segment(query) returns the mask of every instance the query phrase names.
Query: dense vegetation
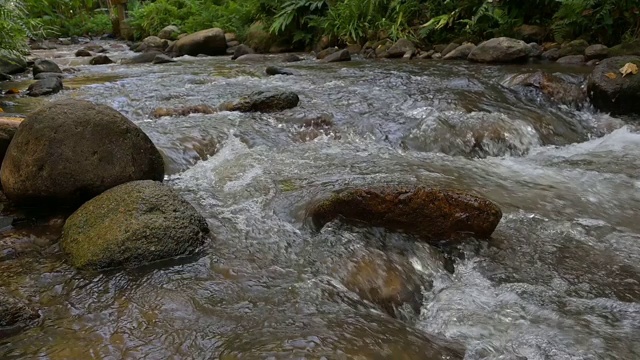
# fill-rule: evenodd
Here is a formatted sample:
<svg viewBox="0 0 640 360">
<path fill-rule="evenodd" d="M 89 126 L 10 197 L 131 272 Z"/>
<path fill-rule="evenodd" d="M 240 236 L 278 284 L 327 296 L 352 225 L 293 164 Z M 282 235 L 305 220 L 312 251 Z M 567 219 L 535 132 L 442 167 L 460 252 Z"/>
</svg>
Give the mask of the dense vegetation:
<svg viewBox="0 0 640 360">
<path fill-rule="evenodd" d="M 130 0 L 128 5 L 130 24 L 137 39 L 156 33 L 169 24 L 179 25 L 184 32 L 191 32 L 216 26 L 243 35 L 252 23 L 260 20 L 274 34 L 300 47 L 311 45 L 323 35 L 327 35 L 343 43 L 362 43 L 369 39 L 377 38 L 381 32 L 393 39 L 404 37 L 427 43 L 444 42 L 456 39 L 476 41 L 500 35 L 519 37 L 517 29 L 522 24 L 543 26 L 546 30 L 545 40 L 565 41 L 578 38 L 610 45 L 640 37 L 640 0 L 318 0 Z M 0 0 L 0 32 L 8 35 L 0 39 L 0 48 L 5 51 L 20 51 L 23 38 L 40 34 L 64 36 L 88 34 L 96 35 L 110 32 L 112 11 L 109 0 Z"/>
</svg>

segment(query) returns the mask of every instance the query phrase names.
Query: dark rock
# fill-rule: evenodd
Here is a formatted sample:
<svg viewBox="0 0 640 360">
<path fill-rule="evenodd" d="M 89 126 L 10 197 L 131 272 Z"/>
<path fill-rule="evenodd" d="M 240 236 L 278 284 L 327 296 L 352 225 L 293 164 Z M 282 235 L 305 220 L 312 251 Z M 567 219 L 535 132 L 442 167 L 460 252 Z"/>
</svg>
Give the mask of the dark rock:
<svg viewBox="0 0 640 360">
<path fill-rule="evenodd" d="M 584 53 L 586 60 L 591 60 L 595 59 L 600 60 L 607 58 L 609 53 L 609 49 L 607 46 L 599 44 L 595 44 L 590 46 L 586 48 Z"/>
<path fill-rule="evenodd" d="M 523 41 L 505 37 L 491 39 L 480 44 L 471 52 L 468 58 L 470 61 L 486 63 L 506 63 L 524 61 L 528 58 L 530 51 L 528 45 Z"/>
<path fill-rule="evenodd" d="M 411 53 L 415 54 L 417 50 L 414 44 L 410 40 L 406 39 L 400 39 L 388 49 L 384 55 L 384 57 L 389 58 L 399 58 L 403 57 L 406 53 Z"/>
<path fill-rule="evenodd" d="M 0 164 L 2 161 L 6 153 L 7 149 L 17 130 L 20 124 L 23 120 L 22 118 L 18 118 L 0 117 Z"/>
<path fill-rule="evenodd" d="M 12 76 L 4 73 L 0 73 L 0 81 L 10 81 L 12 80 Z"/>
<path fill-rule="evenodd" d="M 571 83 L 557 76 L 540 71 L 533 73 L 529 73 L 519 74 L 509 79 L 510 80 L 502 85 L 515 89 L 522 87 L 536 90 L 553 102 L 577 107 L 583 104 L 587 101 L 587 95 L 580 83 Z"/>
<path fill-rule="evenodd" d="M 460 236 L 472 234 L 479 238 L 489 238 L 501 219 L 502 213 L 498 206 L 489 200 L 461 192 L 421 187 L 389 187 L 377 189 L 351 189 L 340 192 L 320 202 L 310 209 L 310 216 L 316 228 L 320 228 L 337 217 L 356 224 L 378 227 L 414 234 L 431 243 L 450 242 Z"/>
<path fill-rule="evenodd" d="M 169 25 L 164 28 L 159 32 L 157 37 L 161 39 L 170 40 L 176 40 L 178 35 L 180 34 L 180 30 L 177 26 L 173 25 Z"/>
<path fill-rule="evenodd" d="M 220 110 L 227 111 L 252 112 L 262 112 L 266 113 L 273 112 L 277 112 L 296 107 L 299 103 L 299 99 L 298 95 L 292 92 L 256 91 L 244 97 L 233 103 L 225 103 L 220 106 Z"/>
<path fill-rule="evenodd" d="M 273 66 L 268 66 L 265 71 L 266 74 L 271 76 L 276 75 L 295 75 L 290 70 Z"/>
<path fill-rule="evenodd" d="M 33 324 L 40 316 L 37 311 L 33 310 L 22 301 L 17 299 L 9 294 L 5 289 L 0 289 L 0 334 L 4 335 L 11 334 L 18 331 L 23 328 Z"/>
<path fill-rule="evenodd" d="M 154 64 L 161 64 L 177 62 L 175 60 L 166 55 L 162 54 L 159 54 L 155 56 L 152 62 Z"/>
<path fill-rule="evenodd" d="M 131 267 L 178 256 L 194 254 L 205 242 L 209 235 L 207 222 L 190 203 L 183 199 L 176 191 L 161 183 L 147 180 L 130 182 L 110 189 L 90 200 L 69 217 L 64 226 L 60 245 L 70 264 L 80 269 L 100 270 L 124 266 Z"/>
<path fill-rule="evenodd" d="M 608 55 L 612 57 L 616 56 L 620 56 L 631 55 L 640 56 L 640 39 L 637 39 L 630 42 L 624 43 L 614 46 L 609 49 L 609 53 Z"/>
<path fill-rule="evenodd" d="M 36 97 L 54 94 L 60 92 L 63 88 L 63 84 L 60 78 L 54 77 L 50 77 L 37 81 L 29 86 L 27 90 L 29 96 Z"/>
<path fill-rule="evenodd" d="M 447 54 L 460 46 L 460 44 L 456 43 L 449 43 L 441 52 L 443 59 Z"/>
<path fill-rule="evenodd" d="M 76 51 L 75 56 L 78 57 L 90 57 L 93 55 L 88 50 L 84 49 L 80 49 Z"/>
<path fill-rule="evenodd" d="M 322 50 L 323 51 L 317 52 L 316 59 L 321 60 L 332 54 L 337 52 L 339 48 L 333 47 Z"/>
<path fill-rule="evenodd" d="M 212 28 L 210 29 L 204 30 L 191 34 L 180 39 L 175 42 L 172 53 L 177 56 L 187 55 L 194 56 L 201 54 L 213 56 L 218 55 L 225 55 L 227 46 L 224 33 L 220 28 Z"/>
<path fill-rule="evenodd" d="M 29 114 L 20 126 L 9 146 L 0 171 L 0 177 L 5 194 L 13 203 L 62 206 L 76 206 L 112 187 L 131 181 L 148 179 L 161 181 L 165 175 L 162 155 L 143 131 L 117 111 L 107 106 L 80 100 L 64 100 L 51 103 Z"/>
<path fill-rule="evenodd" d="M 298 62 L 303 60 L 304 59 L 295 54 L 286 54 L 282 59 L 283 62 Z"/>
<path fill-rule="evenodd" d="M 158 108 L 153 111 L 151 115 L 152 117 L 157 118 L 168 116 L 186 116 L 192 114 L 211 114 L 219 111 L 215 108 L 205 104 L 200 104 L 198 105 L 194 105 L 177 108 Z"/>
<path fill-rule="evenodd" d="M 90 64 L 93 65 L 103 65 L 115 63 L 106 55 L 97 55 L 90 60 Z"/>
<path fill-rule="evenodd" d="M 237 58 L 235 61 L 240 63 L 245 62 L 263 62 L 267 60 L 269 58 L 265 55 L 261 54 L 247 54 Z"/>
<path fill-rule="evenodd" d="M 56 78 L 63 79 L 65 75 L 62 73 L 56 73 L 45 72 L 37 74 L 34 78 L 36 80 L 42 80 L 48 78 Z"/>
<path fill-rule="evenodd" d="M 545 51 L 542 55 L 542 58 L 551 61 L 556 61 L 561 57 L 560 53 L 560 49 L 556 48 Z"/>
<path fill-rule="evenodd" d="M 575 40 L 570 42 L 562 44 L 560 51 L 560 57 L 563 57 L 573 55 L 581 55 L 585 54 L 585 51 L 589 45 L 585 40 Z"/>
<path fill-rule="evenodd" d="M 526 41 L 539 41 L 543 40 L 546 36 L 548 32 L 546 28 L 542 26 L 534 25 L 528 25 L 524 24 L 526 25 L 522 25 L 515 29 L 522 39 Z"/>
<path fill-rule="evenodd" d="M 600 62 L 602 60 L 594 59 L 589 61 L 585 64 L 588 66 L 593 67 L 597 66 Z"/>
<path fill-rule="evenodd" d="M 529 56 L 535 58 L 540 58 L 542 55 L 544 51 L 543 47 L 537 43 L 530 43 L 529 45 L 528 43 L 529 49 Z"/>
<path fill-rule="evenodd" d="M 328 63 L 333 62 L 337 62 L 350 61 L 351 57 L 349 51 L 345 49 L 343 49 L 329 55 L 322 59 L 321 61 L 324 62 Z"/>
<path fill-rule="evenodd" d="M 236 47 L 236 48 L 232 57 L 232 60 L 235 60 L 240 57 L 244 55 L 250 54 L 254 54 L 256 52 L 255 51 L 246 45 L 242 44 L 241 44 Z"/>
<path fill-rule="evenodd" d="M 454 60 L 467 59 L 470 53 L 474 50 L 476 46 L 473 44 L 464 44 L 446 54 L 443 58 L 443 60 Z"/>
<path fill-rule="evenodd" d="M 4 58 L 0 58 L 0 73 L 10 74 L 9 75 L 21 73 L 27 70 L 28 65 L 26 60 L 23 58 L 17 57 L 19 58 L 6 58 L 2 57 Z"/>
<path fill-rule="evenodd" d="M 556 63 L 563 64 L 571 64 L 575 65 L 580 64 L 584 64 L 585 62 L 585 56 L 583 55 L 568 55 L 570 56 L 565 56 L 558 59 Z"/>
<path fill-rule="evenodd" d="M 632 63 L 636 65 L 640 68 L 640 56 L 622 56 L 610 58 L 603 60 L 595 68 L 589 78 L 587 86 L 587 92 L 591 101 L 596 108 L 602 111 L 609 112 L 615 115 L 634 114 L 640 114 L 640 74 L 633 75 L 631 74 L 623 77 L 619 70 L 628 63 Z"/>
<path fill-rule="evenodd" d="M 58 65 L 54 62 L 50 60 L 43 59 L 39 59 L 35 61 L 33 68 L 33 76 L 35 77 L 37 74 L 45 72 L 54 73 L 62 73 L 62 71 Z"/>
<path fill-rule="evenodd" d="M 133 64 L 152 63 L 156 57 L 156 56 L 161 55 L 163 55 L 163 53 L 156 51 L 148 51 L 150 52 L 145 52 L 128 59 L 124 59 L 120 62 L 123 64 Z"/>
</svg>

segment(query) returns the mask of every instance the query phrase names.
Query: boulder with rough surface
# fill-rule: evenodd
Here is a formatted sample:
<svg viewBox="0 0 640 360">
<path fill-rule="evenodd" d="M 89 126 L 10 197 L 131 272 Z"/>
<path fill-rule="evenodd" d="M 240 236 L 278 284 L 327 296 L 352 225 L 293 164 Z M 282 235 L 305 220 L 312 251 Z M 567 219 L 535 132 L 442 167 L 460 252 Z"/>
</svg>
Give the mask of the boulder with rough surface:
<svg viewBox="0 0 640 360">
<path fill-rule="evenodd" d="M 575 40 L 570 42 L 562 44 L 559 55 L 562 57 L 574 55 L 583 55 L 590 44 L 584 40 Z"/>
<path fill-rule="evenodd" d="M 57 77 L 49 77 L 39 80 L 29 86 L 27 90 L 28 95 L 32 97 L 37 97 L 41 96 L 50 95 L 60 92 L 63 88 L 63 84 L 61 79 Z"/>
<path fill-rule="evenodd" d="M 469 44 L 464 44 L 451 51 L 444 56 L 442 60 L 453 60 L 466 59 L 476 46 L 474 44 L 468 43 Z"/>
<path fill-rule="evenodd" d="M 22 118 L 0 117 L 0 164 L 6 153 L 7 149 L 17 130 L 20 124 L 23 120 Z"/>
<path fill-rule="evenodd" d="M 384 57 L 389 58 L 402 58 L 405 54 L 410 53 L 415 54 L 417 50 L 414 44 L 410 40 L 406 39 L 400 39 L 395 43 L 388 49 L 384 55 Z"/>
<path fill-rule="evenodd" d="M 220 106 L 220 110 L 227 111 L 252 112 L 261 112 L 266 113 L 273 112 L 277 112 L 296 107 L 299 102 L 299 98 L 297 94 L 288 91 L 284 92 L 266 91 L 257 91 L 232 103 L 225 103 Z"/>
<path fill-rule="evenodd" d="M 76 51 L 75 56 L 78 57 L 90 57 L 92 56 L 91 52 L 85 49 L 80 49 Z"/>
<path fill-rule="evenodd" d="M 561 57 L 560 54 L 560 49 L 558 48 L 553 48 L 542 53 L 542 55 L 541 55 L 543 59 L 551 61 L 556 61 Z"/>
<path fill-rule="evenodd" d="M 609 53 L 609 49 L 607 46 L 600 44 L 596 44 L 590 46 L 586 48 L 584 54 L 587 61 L 595 59 L 600 60 L 607 58 Z"/>
<path fill-rule="evenodd" d="M 348 50 L 344 49 L 343 49 L 326 56 L 320 61 L 328 63 L 333 62 L 340 62 L 349 61 L 351 60 L 351 56 Z"/>
<path fill-rule="evenodd" d="M 544 51 L 543 47 L 537 43 L 530 43 L 528 44 L 529 48 L 529 56 L 535 58 L 540 58 L 542 55 Z"/>
<path fill-rule="evenodd" d="M 176 191 L 161 183 L 147 180 L 131 182 L 117 186 L 104 192 L 83 205 L 67 219 L 63 229 L 60 245 L 70 264 L 79 269 L 100 270 L 118 267 L 133 267 L 156 261 L 195 253 L 205 242 L 209 235 L 209 229 L 206 221 L 191 204 L 182 198 Z"/>
<path fill-rule="evenodd" d="M 164 164 L 161 154 L 143 131 L 117 111 L 109 107 L 82 100 L 64 100 L 51 103 L 29 114 L 20 126 L 9 146 L 0 171 L 0 179 L 6 196 L 15 203 L 63 206 L 76 206 L 112 187 L 131 181 L 147 179 L 162 181 L 164 175 Z"/>
<path fill-rule="evenodd" d="M 500 221 L 502 216 L 500 208 L 489 200 L 463 192 L 423 187 L 401 187 L 390 186 L 382 188 L 350 189 L 339 192 L 312 207 L 309 214 L 316 228 L 321 228 L 327 223 L 337 218 L 359 225 L 380 227 L 417 235 L 424 240 L 431 243 L 449 242 L 462 235 L 472 234 L 479 238 L 489 238 Z"/>
<path fill-rule="evenodd" d="M 35 77 L 37 74 L 46 72 L 53 73 L 62 73 L 62 71 L 58 65 L 54 62 L 50 60 L 44 59 L 39 59 L 35 61 L 33 68 L 33 76 Z"/>
<path fill-rule="evenodd" d="M 294 75 L 292 71 L 287 69 L 281 68 L 274 66 L 268 66 L 265 71 L 266 74 L 271 76 L 278 75 Z"/>
<path fill-rule="evenodd" d="M 589 78 L 587 85 L 587 92 L 590 99 L 593 104 L 597 109 L 617 115 L 630 114 L 640 114 L 640 74 L 629 74 L 623 77 L 619 70 L 630 62 L 640 68 L 640 56 L 620 56 L 606 59 L 602 61 L 595 68 Z"/>
<path fill-rule="evenodd" d="M 225 39 L 224 31 L 218 28 L 211 28 L 194 33 L 177 40 L 172 47 L 173 53 L 177 56 L 187 55 L 194 56 L 201 54 L 213 56 L 226 54 L 227 43 Z"/>
<path fill-rule="evenodd" d="M 316 59 L 321 60 L 330 55 L 337 52 L 339 49 L 336 47 L 332 47 L 324 49 L 316 54 Z"/>
<path fill-rule="evenodd" d="M 243 44 L 239 44 L 235 49 L 231 60 L 235 60 L 240 57 L 244 55 L 250 54 L 254 54 L 256 52 L 248 46 Z"/>
<path fill-rule="evenodd" d="M 295 54 L 286 54 L 282 59 L 283 62 L 298 62 L 303 60 L 304 59 Z"/>
<path fill-rule="evenodd" d="M 160 64 L 173 63 L 177 61 L 173 59 L 166 55 L 162 54 L 159 54 L 155 56 L 152 62 L 154 64 Z"/>
<path fill-rule="evenodd" d="M 97 55 L 90 60 L 90 64 L 93 65 L 102 65 L 111 64 L 114 62 L 106 55 Z"/>
<path fill-rule="evenodd" d="M 443 57 L 460 46 L 460 44 L 456 43 L 451 43 L 442 49 L 441 53 Z"/>
<path fill-rule="evenodd" d="M 529 55 L 530 51 L 528 45 L 523 41 L 505 37 L 498 38 L 494 38 L 479 44 L 469 55 L 468 59 L 471 61 L 485 63 L 505 63 L 525 61 Z"/>
<path fill-rule="evenodd" d="M 169 25 L 164 28 L 159 32 L 157 37 L 161 39 L 170 40 L 176 40 L 178 35 L 180 34 L 180 30 L 177 26 L 173 25 Z"/>
</svg>

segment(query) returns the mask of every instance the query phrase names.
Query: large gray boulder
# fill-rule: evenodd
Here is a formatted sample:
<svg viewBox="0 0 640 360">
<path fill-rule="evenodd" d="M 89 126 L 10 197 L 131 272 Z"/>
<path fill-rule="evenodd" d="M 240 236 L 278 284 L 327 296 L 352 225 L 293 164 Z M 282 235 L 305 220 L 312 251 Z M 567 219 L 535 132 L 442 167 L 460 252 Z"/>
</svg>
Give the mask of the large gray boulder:
<svg viewBox="0 0 640 360">
<path fill-rule="evenodd" d="M 61 79 L 57 77 L 48 77 L 37 81 L 29 86 L 27 90 L 27 94 L 32 97 L 37 97 L 41 96 L 50 95 L 60 92 L 63 88 L 63 84 Z M 39 75 L 44 73 L 40 73 Z"/>
<path fill-rule="evenodd" d="M 172 49 L 173 54 L 177 56 L 187 55 L 194 56 L 201 54 L 214 56 L 215 55 L 225 55 L 227 46 L 224 31 L 218 28 L 213 28 L 211 29 L 204 30 L 188 35 L 178 40 L 173 44 Z"/>
<path fill-rule="evenodd" d="M 498 38 L 494 38 L 479 44 L 469 55 L 468 60 L 476 62 L 487 63 L 507 63 L 524 61 L 529 57 L 530 50 L 527 44 L 523 41 L 506 37 L 502 37 Z"/>
<path fill-rule="evenodd" d="M 161 181 L 164 176 L 164 165 L 162 156 L 144 132 L 120 113 L 112 108 L 82 100 L 63 100 L 51 103 L 29 114 L 19 127 L 8 148 L 0 172 L 0 178 L 6 196 L 15 203 L 60 206 L 76 206 L 112 187 L 131 181 L 147 179 Z"/>
<path fill-rule="evenodd" d="M 632 114 L 640 114 L 640 74 L 630 74 L 623 77 L 619 70 L 628 63 L 634 64 L 640 68 L 640 56 L 621 56 L 606 59 L 602 61 L 595 68 L 589 78 L 587 85 L 588 96 L 593 104 L 597 109 L 617 115 Z"/>
<path fill-rule="evenodd" d="M 50 60 L 44 59 L 39 59 L 35 61 L 33 68 L 33 75 L 34 77 L 40 73 L 62 73 L 62 71 L 58 65 L 54 62 Z"/>
<path fill-rule="evenodd" d="M 70 264 L 81 269 L 100 270 L 122 266 L 131 267 L 178 256 L 193 254 L 207 239 L 209 232 L 207 222 L 192 205 L 182 198 L 176 191 L 161 183 L 147 180 L 130 182 L 108 190 L 84 204 L 66 220 L 63 230 L 60 245 Z"/>
</svg>

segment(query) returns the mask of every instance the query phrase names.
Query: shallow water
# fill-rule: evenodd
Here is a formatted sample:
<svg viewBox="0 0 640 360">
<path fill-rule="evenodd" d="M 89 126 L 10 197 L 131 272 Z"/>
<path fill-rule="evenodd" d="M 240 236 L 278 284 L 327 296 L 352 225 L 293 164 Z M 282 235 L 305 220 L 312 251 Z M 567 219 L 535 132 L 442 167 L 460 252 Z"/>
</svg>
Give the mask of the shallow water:
<svg viewBox="0 0 640 360">
<path fill-rule="evenodd" d="M 40 53 L 79 70 L 64 82 L 70 89 L 47 99 L 16 98 L 4 111 L 26 112 L 48 100 L 74 97 L 114 106 L 141 127 L 164 153 L 168 166 L 167 183 L 181 191 L 207 218 L 216 237 L 200 257 L 133 270 L 98 274 L 77 272 L 65 264 L 55 245 L 43 240 L 37 250 L 0 261 L 1 283 L 42 310 L 43 324 L 0 342 L 1 359 L 238 359 L 631 359 L 640 358 L 640 197 L 640 136 L 634 123 L 640 118 L 614 119 L 585 105 L 578 108 L 551 103 L 538 93 L 504 86 L 514 75 L 541 70 L 561 73 L 563 77 L 580 84 L 589 68 L 541 65 L 481 66 L 462 62 L 400 61 L 357 61 L 339 64 L 319 64 L 312 60 L 284 65 L 297 75 L 268 77 L 264 73 L 267 64 L 236 64 L 225 58 L 182 58 L 175 64 L 86 66 L 63 50 Z M 307 205 L 339 188 L 383 184 L 415 184 L 456 188 L 488 197 L 501 206 L 505 215 L 490 242 L 468 242 L 450 273 L 439 251 L 409 237 L 376 229 L 360 229 L 334 222 L 315 233 L 306 223 Z M 424 281 L 419 313 L 401 308 L 396 319 L 344 288 L 345 273 L 357 260 L 381 249 L 407 258 Z M 300 107 L 275 114 L 220 113 L 155 119 L 149 115 L 156 108 L 203 104 L 215 106 L 259 89 L 291 90 L 300 95 Z M 304 126 L 306 119 L 329 118 L 334 125 L 312 130 Z M 27 87 L 25 79 L 18 78 L 11 86 Z M 122 51 L 114 59 L 132 55 Z"/>
</svg>

